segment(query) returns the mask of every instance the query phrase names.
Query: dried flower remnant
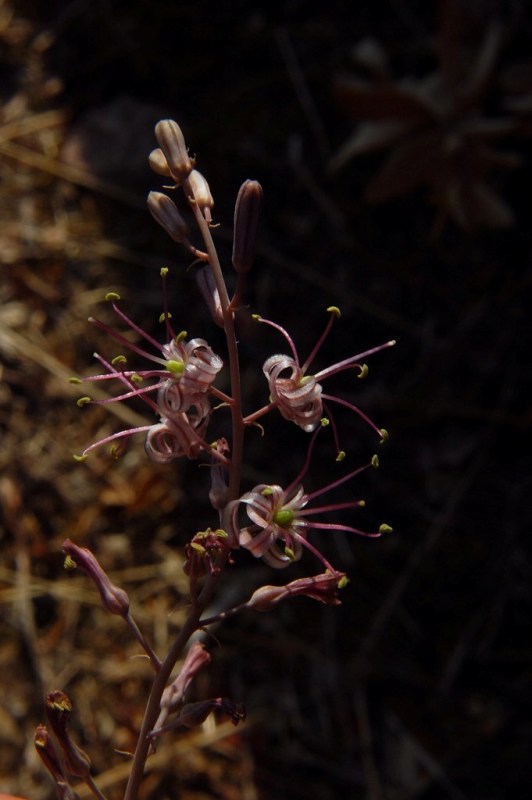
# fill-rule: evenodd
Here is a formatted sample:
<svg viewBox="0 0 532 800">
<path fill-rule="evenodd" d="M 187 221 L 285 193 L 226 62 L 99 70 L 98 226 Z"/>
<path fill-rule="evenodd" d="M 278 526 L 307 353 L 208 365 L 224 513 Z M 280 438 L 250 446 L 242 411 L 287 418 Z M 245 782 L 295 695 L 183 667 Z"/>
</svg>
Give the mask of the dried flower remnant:
<svg viewBox="0 0 532 800">
<path fill-rule="evenodd" d="M 67 568 L 71 568 L 71 565 L 80 567 L 90 577 L 100 594 L 103 605 L 110 613 L 124 617 L 128 616 L 130 603 L 129 598 L 126 592 L 113 584 L 93 554 L 90 550 L 79 546 L 68 539 L 63 542 L 62 549 L 67 557 L 66 564 Z"/>
<path fill-rule="evenodd" d="M 130 603 L 127 593 L 112 583 L 110 579 L 90 550 L 79 546 L 68 539 L 63 542 L 62 549 L 66 556 L 65 563 L 65 569 L 80 568 L 89 576 L 99 591 L 104 608 L 111 613 L 123 617 L 148 656 L 154 668 L 158 670 L 160 666 L 159 660 L 146 640 L 132 616 L 129 609 Z"/>
<path fill-rule="evenodd" d="M 204 647 L 201 643 L 196 642 L 190 648 L 185 658 L 184 662 L 178 675 L 172 683 L 166 687 L 162 695 L 160 703 L 160 714 L 154 726 L 154 731 L 163 728 L 169 715 L 177 712 L 183 705 L 187 691 L 192 681 L 200 671 L 206 667 L 211 661 L 211 657 Z"/>
<path fill-rule="evenodd" d="M 170 730 L 178 728 L 191 728 L 202 724 L 213 711 L 218 711 L 228 715 L 235 726 L 240 722 L 246 719 L 246 712 L 243 705 L 235 702 L 228 698 L 222 697 L 217 697 L 184 705 L 177 719 L 161 728 L 153 730 L 150 734 L 150 738 L 155 738 Z"/>
<path fill-rule="evenodd" d="M 80 747 L 73 742 L 66 727 L 72 711 L 72 703 L 66 694 L 60 690 L 56 690 L 47 694 L 45 706 L 47 716 L 56 738 L 61 747 L 67 769 L 70 775 L 84 779 L 90 778 L 90 758 Z"/>
<path fill-rule="evenodd" d="M 61 784 L 67 784 L 60 762 L 51 737 L 47 727 L 40 723 L 36 728 L 34 735 L 34 745 L 36 750 L 44 765 L 50 774 L 56 785 Z"/>
<path fill-rule="evenodd" d="M 245 607 L 256 611 L 263 612 L 269 611 L 282 601 L 298 596 L 308 597 L 328 605 L 339 605 L 341 602 L 337 593 L 348 584 L 346 573 L 328 570 L 319 575 L 297 579 L 285 585 L 278 586 L 270 585 L 262 586 L 254 592 Z"/>
<path fill-rule="evenodd" d="M 187 559 L 184 566 L 184 573 L 193 579 L 209 574 L 218 574 L 231 548 L 229 537 L 225 530 L 221 529 L 212 530 L 208 528 L 204 531 L 198 532 L 185 547 L 185 554 Z"/>
</svg>

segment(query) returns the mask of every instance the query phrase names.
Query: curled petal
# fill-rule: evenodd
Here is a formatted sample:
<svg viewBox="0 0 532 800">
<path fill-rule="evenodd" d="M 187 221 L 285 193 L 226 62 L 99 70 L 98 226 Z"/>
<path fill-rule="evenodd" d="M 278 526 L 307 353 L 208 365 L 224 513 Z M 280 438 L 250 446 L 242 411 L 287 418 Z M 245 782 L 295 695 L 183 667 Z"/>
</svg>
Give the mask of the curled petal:
<svg viewBox="0 0 532 800">
<path fill-rule="evenodd" d="M 272 401 L 277 407 L 284 418 L 295 423 L 306 432 L 311 432 L 316 428 L 323 414 L 323 409 L 321 396 L 322 388 L 313 375 L 306 376 L 294 358 L 284 355 L 275 355 L 267 359 L 263 366 L 263 371 L 268 381 Z"/>
<path fill-rule="evenodd" d="M 148 432 L 146 442 L 146 451 L 150 458 L 159 463 L 168 463 L 177 458 L 184 456 L 194 460 L 205 447 L 204 438 L 210 415 L 203 415 L 201 410 L 195 414 L 181 413 L 171 417 L 162 418 L 160 423 L 152 426 Z"/>
<path fill-rule="evenodd" d="M 161 384 L 157 396 L 157 406 L 161 417 L 172 416 L 181 412 L 187 411 L 191 404 L 192 399 L 178 381 L 169 380 Z"/>
<path fill-rule="evenodd" d="M 238 536 L 239 545 L 250 551 L 257 558 L 262 557 L 267 563 L 276 568 L 284 568 L 302 556 L 301 540 L 305 538 L 307 526 L 305 520 L 298 520 L 296 514 L 306 505 L 308 497 L 300 486 L 288 500 L 286 493 L 280 486 L 261 484 L 251 491 L 243 495 L 239 502 L 245 506 L 247 515 L 252 524 L 240 529 Z M 283 542 L 283 548 L 278 545 L 279 541 Z"/>
<path fill-rule="evenodd" d="M 285 548 L 281 549 L 277 543 L 277 537 L 271 528 L 261 529 L 257 526 L 249 526 L 240 530 L 239 541 L 240 545 L 248 550 L 257 558 L 261 558 L 272 567 L 277 569 L 286 567 L 301 558 L 303 550 L 301 542 L 297 539 L 294 539 L 285 532 L 284 536 L 285 540 Z M 286 552 L 286 547 L 290 548 L 291 553 L 290 557 Z"/>
<path fill-rule="evenodd" d="M 223 360 L 215 354 L 205 340 L 197 338 L 187 342 L 178 342 L 174 340 L 163 347 L 164 356 L 170 361 L 174 360 L 184 364 L 184 370 L 179 382 L 183 391 L 193 394 L 203 393 L 208 391 L 216 376 L 223 366 Z"/>
</svg>

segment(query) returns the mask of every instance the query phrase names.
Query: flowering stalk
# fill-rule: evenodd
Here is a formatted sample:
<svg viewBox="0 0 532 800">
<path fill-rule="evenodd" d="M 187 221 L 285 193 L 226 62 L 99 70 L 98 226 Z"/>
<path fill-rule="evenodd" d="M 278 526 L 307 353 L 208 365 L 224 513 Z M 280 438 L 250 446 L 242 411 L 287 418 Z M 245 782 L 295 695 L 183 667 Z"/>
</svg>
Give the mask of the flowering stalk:
<svg viewBox="0 0 532 800">
<path fill-rule="evenodd" d="M 150 659 L 154 674 L 123 800 L 137 800 L 146 761 L 156 738 L 172 730 L 201 724 L 212 711 L 228 714 L 235 724 L 246 718 L 243 706 L 224 696 L 190 702 L 186 696 L 195 677 L 212 659 L 201 644 L 188 645 L 195 632 L 243 611 L 270 611 L 280 602 L 300 595 L 332 606 L 340 603 L 338 593 L 347 583 L 347 575 L 333 567 L 308 536 L 315 530 L 345 531 L 375 538 L 392 530 L 386 523 L 369 533 L 329 516 L 363 507 L 361 498 L 322 503 L 318 498 L 354 480 L 362 471 L 378 466 L 378 456 L 309 493 L 302 485 L 310 469 L 317 434 L 330 423 L 340 462 L 344 457 L 330 403 L 345 408 L 362 418 L 384 441 L 388 436 L 361 409 L 343 398 L 324 393 L 322 382 L 334 375 L 351 369 L 361 379 L 368 373 L 363 359 L 395 344 L 392 340 L 310 374 L 310 369 L 340 312 L 335 306 L 328 307 L 329 320 L 306 360 L 301 360 L 290 334 L 280 325 L 254 314 L 255 319 L 281 333 L 290 353 L 271 355 L 262 365 L 270 400 L 258 408 L 244 414 L 236 324 L 246 279 L 254 263 L 262 189 L 256 181 L 244 181 L 235 206 L 232 260 L 236 285 L 231 298 L 212 235 L 214 201 L 207 182 L 187 148 L 182 131 L 174 120 L 161 120 L 155 130 L 158 146 L 148 158 L 155 173 L 175 181 L 167 190 L 183 194 L 202 241 L 199 248 L 193 243 L 189 224 L 171 196 L 158 191 L 149 193 L 148 209 L 169 236 L 201 262 L 196 281 L 215 324 L 224 330 L 230 388 L 228 393 L 217 384 L 224 362 L 203 338 L 188 339 L 186 331 L 176 332 L 172 326 L 165 280 L 167 270 L 162 270 L 165 341 L 161 343 L 138 325 L 124 312 L 115 293 L 106 296 L 120 324 L 134 333 L 134 341 L 107 323 L 91 318 L 92 324 L 125 350 L 111 359 L 94 354 L 104 372 L 86 379 L 89 384 L 121 387 L 119 392 L 100 401 L 84 395 L 77 402 L 81 406 L 139 399 L 156 421 L 108 435 L 87 447 L 77 459 L 82 461 L 98 446 L 129 441 L 134 434 L 144 433 L 147 456 L 164 465 L 177 458 L 201 459 L 210 471 L 209 510 L 218 517 L 215 523 L 196 532 L 186 546 L 184 571 L 189 580 L 190 607 L 185 622 L 163 658 L 159 660 L 131 616 L 128 594 L 112 583 L 92 553 L 67 539 L 63 544 L 68 566 L 77 565 L 92 579 L 108 612 L 123 616 Z M 274 410 L 311 436 L 302 470 L 288 485 L 265 481 L 241 493 L 246 428 Z M 210 617 L 204 616 L 222 574 L 232 563 L 232 552 L 240 547 L 276 568 L 287 568 L 307 550 L 324 566 L 321 574 L 257 588 L 246 601 Z M 49 717 L 72 771 L 90 784 L 89 763 L 66 734 L 66 695 L 56 692 L 51 695 Z M 212 442 L 207 438 L 212 416 L 230 411 L 230 430 Z M 52 750 L 42 745 L 56 784 L 65 782 L 55 767 Z M 129 366 L 129 357 L 144 363 L 141 369 Z M 172 679 L 172 673 L 180 658 L 183 666 Z"/>
</svg>

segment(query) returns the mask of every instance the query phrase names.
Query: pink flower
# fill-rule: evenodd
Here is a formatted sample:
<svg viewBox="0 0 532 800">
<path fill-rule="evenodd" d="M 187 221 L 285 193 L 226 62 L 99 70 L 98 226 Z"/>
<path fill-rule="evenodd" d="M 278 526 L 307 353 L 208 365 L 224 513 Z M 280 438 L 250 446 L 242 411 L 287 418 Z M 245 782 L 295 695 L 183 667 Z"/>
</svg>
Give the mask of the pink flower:
<svg viewBox="0 0 532 800">
<path fill-rule="evenodd" d="M 331 572 L 337 572 L 308 540 L 308 535 L 313 529 L 346 531 L 373 538 L 393 530 L 383 523 L 376 532 L 366 532 L 345 524 L 314 519 L 315 515 L 363 507 L 364 501 L 358 500 L 315 506 L 308 505 L 321 495 L 338 487 L 370 467 L 378 467 L 378 459 L 375 455 L 369 463 L 352 471 L 322 488 L 307 494 L 300 482 L 307 471 L 314 442 L 314 435 L 304 468 L 298 477 L 285 489 L 278 485 L 260 484 L 228 505 L 223 521 L 226 528 L 230 532 L 231 541 L 247 549 L 257 558 L 261 557 L 272 567 L 283 568 L 300 559 L 304 548 L 310 549 Z M 241 526 L 239 520 L 240 506 L 244 506 L 250 524 Z"/>
<path fill-rule="evenodd" d="M 375 430 L 381 438 L 385 438 L 386 432 L 376 426 L 358 407 L 340 398 L 323 393 L 321 381 L 333 375 L 346 370 L 353 369 L 357 371 L 360 378 L 365 377 L 368 369 L 361 359 L 394 345 L 396 341 L 391 341 L 341 361 L 314 374 L 308 374 L 309 368 L 331 329 L 334 319 L 340 316 L 338 307 L 329 307 L 330 318 L 326 327 L 308 358 L 301 364 L 295 345 L 287 331 L 278 324 L 254 315 L 254 319 L 275 328 L 283 335 L 290 348 L 292 355 L 278 354 L 269 357 L 263 365 L 263 371 L 268 382 L 270 393 L 270 405 L 249 416 L 246 421 L 253 422 L 272 407 L 276 407 L 284 418 L 293 422 L 307 432 L 311 432 L 316 429 L 324 414 L 325 401 L 336 402 L 353 411 Z"/>
<path fill-rule="evenodd" d="M 267 359 L 263 366 L 263 371 L 268 381 L 270 391 L 271 401 L 278 409 L 284 418 L 295 423 L 306 432 L 312 432 L 317 426 L 323 415 L 322 388 L 313 375 L 306 376 L 295 358 L 284 355 L 274 355 Z"/>
<path fill-rule="evenodd" d="M 127 359 L 123 354 L 109 362 L 97 353 L 95 357 L 106 369 L 105 373 L 85 378 L 86 382 L 99 383 L 111 380 L 120 381 L 126 390 L 116 396 L 100 400 L 84 397 L 77 401 L 79 406 L 91 403 L 103 405 L 136 397 L 141 398 L 159 418 L 159 422 L 118 432 L 102 439 L 86 448 L 81 458 L 97 447 L 143 432 L 147 434 L 146 447 L 148 454 L 156 461 L 166 463 L 181 456 L 195 459 L 202 450 L 210 450 L 204 438 L 211 414 L 209 395 L 218 393 L 213 384 L 224 363 L 203 339 L 197 338 L 187 341 L 185 332 L 174 334 L 166 307 L 163 315 L 169 340 L 163 345 L 133 322 L 117 305 L 118 295 L 111 293 L 108 297 L 117 316 L 154 349 L 153 353 L 128 340 L 121 334 L 101 321 L 91 318 L 91 322 L 133 353 L 151 362 L 152 366 L 139 370 L 126 369 Z"/>
</svg>

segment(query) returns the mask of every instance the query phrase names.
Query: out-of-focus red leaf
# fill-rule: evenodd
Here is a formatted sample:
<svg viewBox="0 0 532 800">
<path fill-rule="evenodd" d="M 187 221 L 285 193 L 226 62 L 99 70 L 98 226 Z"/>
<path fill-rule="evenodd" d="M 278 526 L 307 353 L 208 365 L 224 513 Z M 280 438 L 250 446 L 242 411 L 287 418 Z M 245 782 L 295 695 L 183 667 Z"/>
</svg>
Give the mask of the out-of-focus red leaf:
<svg viewBox="0 0 532 800">
<path fill-rule="evenodd" d="M 411 124 L 419 124 L 433 119 L 433 112 L 419 84 L 398 84 L 384 83 L 370 84 L 365 81 L 350 77 L 343 77 L 336 80 L 335 93 L 338 100 L 348 112 L 352 113 L 357 119 L 388 120 L 398 119 Z"/>
</svg>

